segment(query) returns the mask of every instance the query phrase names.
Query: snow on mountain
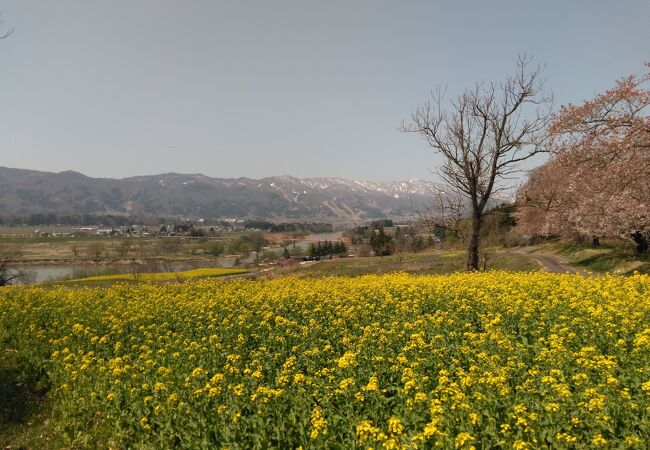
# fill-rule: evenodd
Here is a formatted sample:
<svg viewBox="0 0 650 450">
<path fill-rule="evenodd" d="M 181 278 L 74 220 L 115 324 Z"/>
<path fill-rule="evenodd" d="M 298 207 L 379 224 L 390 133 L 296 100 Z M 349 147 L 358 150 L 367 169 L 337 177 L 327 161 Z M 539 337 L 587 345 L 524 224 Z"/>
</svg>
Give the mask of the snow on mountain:
<svg viewBox="0 0 650 450">
<path fill-rule="evenodd" d="M 217 218 L 250 218 L 281 221 L 332 221 L 355 222 L 378 218 L 411 219 L 430 210 L 436 191 L 444 192 L 443 186 L 425 180 L 378 182 L 331 177 L 311 178 L 298 178 L 286 175 L 260 179 L 240 178 L 214 178 L 199 174 L 185 174 L 171 173 L 115 179 L 87 177 L 75 172 L 50 173 L 0 167 L 0 214 L 39 214 L 43 213 L 72 214 L 120 214 Z"/>
</svg>

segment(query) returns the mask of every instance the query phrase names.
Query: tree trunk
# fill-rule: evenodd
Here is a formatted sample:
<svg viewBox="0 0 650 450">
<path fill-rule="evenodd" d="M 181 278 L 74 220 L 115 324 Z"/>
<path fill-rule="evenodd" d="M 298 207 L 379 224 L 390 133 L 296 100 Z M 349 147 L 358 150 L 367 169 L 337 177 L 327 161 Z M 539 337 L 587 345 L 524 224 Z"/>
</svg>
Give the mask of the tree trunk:
<svg viewBox="0 0 650 450">
<path fill-rule="evenodd" d="M 649 246 L 648 240 L 645 234 L 637 231 L 631 236 L 635 244 L 635 257 L 638 257 L 647 254 Z"/>
<path fill-rule="evenodd" d="M 472 220 L 470 239 L 468 248 L 467 269 L 470 273 L 479 269 L 479 255 L 480 233 L 483 218 L 481 214 L 475 211 L 473 215 Z"/>
</svg>

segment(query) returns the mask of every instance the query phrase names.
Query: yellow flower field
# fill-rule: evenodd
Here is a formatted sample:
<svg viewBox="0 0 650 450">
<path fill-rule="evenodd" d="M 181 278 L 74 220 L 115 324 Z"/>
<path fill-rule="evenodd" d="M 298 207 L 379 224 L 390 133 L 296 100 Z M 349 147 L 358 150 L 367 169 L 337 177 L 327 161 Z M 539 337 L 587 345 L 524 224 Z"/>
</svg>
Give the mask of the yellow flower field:
<svg viewBox="0 0 650 450">
<path fill-rule="evenodd" d="M 479 448 L 646 448 L 650 434 L 650 276 L 582 278 L 578 276 L 535 273 L 519 274 L 491 272 L 442 276 L 413 276 L 404 274 L 311 280 L 288 278 L 268 281 L 200 280 L 177 284 L 118 285 L 110 289 L 22 288 L 5 291 L 0 298 L 0 342 L 29 361 L 30 367 L 48 374 L 54 407 L 52 424 L 67 446 L 86 448 L 376 448 Z"/>
<path fill-rule="evenodd" d="M 187 280 L 196 278 L 219 277 L 224 276 L 244 274 L 248 272 L 246 269 L 234 268 L 202 268 L 176 272 L 161 272 L 141 273 L 137 274 L 138 281 L 166 281 Z M 132 274 L 127 273 L 123 274 L 101 275 L 68 280 L 63 283 L 72 283 L 94 281 L 132 281 L 136 276 Z"/>
</svg>

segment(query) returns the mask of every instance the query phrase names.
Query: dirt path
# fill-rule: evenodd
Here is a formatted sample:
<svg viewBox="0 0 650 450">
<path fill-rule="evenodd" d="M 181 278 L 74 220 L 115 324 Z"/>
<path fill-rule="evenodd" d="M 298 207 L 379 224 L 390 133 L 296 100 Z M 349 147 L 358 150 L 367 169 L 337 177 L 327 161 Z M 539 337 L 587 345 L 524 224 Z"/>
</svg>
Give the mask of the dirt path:
<svg viewBox="0 0 650 450">
<path fill-rule="evenodd" d="M 588 274 L 583 270 L 570 266 L 566 260 L 556 255 L 546 254 L 532 253 L 530 249 L 523 249 L 514 251 L 517 253 L 523 254 L 535 260 L 541 267 L 543 271 L 551 273 L 556 273 L 565 274 L 563 273 L 577 274 L 587 276 Z"/>
<path fill-rule="evenodd" d="M 541 266 L 544 271 L 552 273 L 567 273 L 585 275 L 587 274 L 583 271 L 575 268 L 569 265 L 566 261 L 559 257 L 555 255 L 541 254 L 529 254 L 529 256 L 535 260 Z"/>
</svg>

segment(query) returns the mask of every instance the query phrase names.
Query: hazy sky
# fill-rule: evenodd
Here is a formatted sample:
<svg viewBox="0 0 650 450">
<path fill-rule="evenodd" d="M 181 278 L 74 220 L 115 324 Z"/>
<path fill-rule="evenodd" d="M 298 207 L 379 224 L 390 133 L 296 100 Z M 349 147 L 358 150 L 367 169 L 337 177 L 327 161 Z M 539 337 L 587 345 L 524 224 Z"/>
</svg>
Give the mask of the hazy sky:
<svg viewBox="0 0 650 450">
<path fill-rule="evenodd" d="M 15 28 L 11 37 L 0 41 L 0 165 L 51 171 L 76 170 L 92 176 L 115 177 L 175 171 L 222 177 L 260 177 L 285 174 L 300 176 L 336 176 L 374 180 L 433 179 L 429 169 L 437 165 L 433 154 L 417 136 L 400 134 L 397 127 L 437 84 L 446 84 L 452 94 L 479 80 L 501 80 L 512 71 L 518 53 L 528 53 L 547 65 L 546 78 L 558 104 L 582 101 L 611 86 L 615 79 L 633 72 L 642 72 L 650 56 L 650 1 L 318 1 L 204 1 L 86 0 L 68 1 L 0 0 L 4 30 Z"/>
</svg>

